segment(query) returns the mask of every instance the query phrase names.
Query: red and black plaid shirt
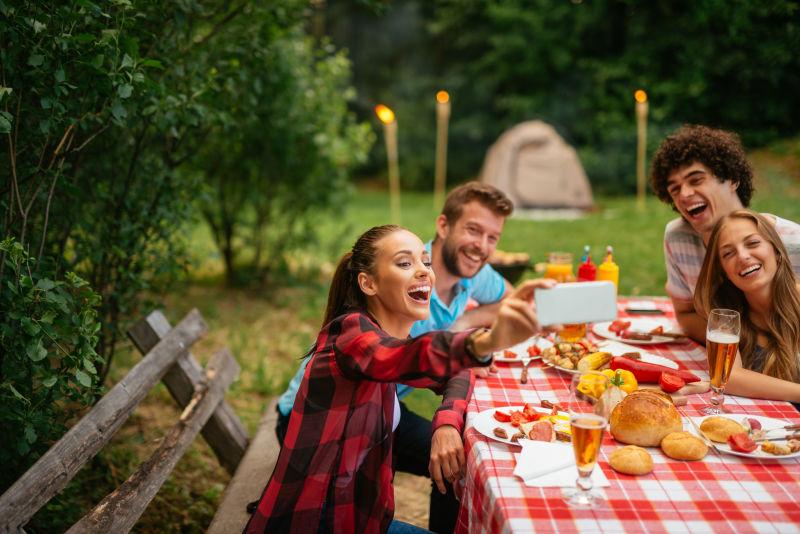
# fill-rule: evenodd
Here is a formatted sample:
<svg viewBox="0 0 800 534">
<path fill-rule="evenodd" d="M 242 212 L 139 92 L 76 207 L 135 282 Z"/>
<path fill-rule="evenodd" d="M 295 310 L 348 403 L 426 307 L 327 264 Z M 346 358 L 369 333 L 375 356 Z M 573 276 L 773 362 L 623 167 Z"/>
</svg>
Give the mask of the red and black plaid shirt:
<svg viewBox="0 0 800 534">
<path fill-rule="evenodd" d="M 467 367 L 489 364 L 476 361 L 465 350 L 464 344 L 469 333 L 433 332 L 411 339 L 396 339 L 381 329 L 375 320 L 363 311 L 339 316 L 325 326 L 318 336 L 316 347 L 306 370 L 292 411 L 286 436 L 273 474 L 263 493 L 257 509 L 246 527 L 246 532 L 317 532 L 320 526 L 325 532 L 386 532 L 393 516 L 392 452 L 395 381 L 444 393 L 443 402 L 433 419 L 433 428 L 448 424 L 463 432 L 465 408 L 474 384 L 474 377 Z"/>
</svg>

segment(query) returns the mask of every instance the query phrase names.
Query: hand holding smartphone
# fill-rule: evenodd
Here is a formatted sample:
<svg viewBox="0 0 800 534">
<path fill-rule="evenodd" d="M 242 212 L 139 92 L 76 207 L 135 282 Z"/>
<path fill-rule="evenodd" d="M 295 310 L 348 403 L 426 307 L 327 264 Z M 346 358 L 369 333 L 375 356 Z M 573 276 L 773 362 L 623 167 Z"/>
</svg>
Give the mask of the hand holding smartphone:
<svg viewBox="0 0 800 534">
<path fill-rule="evenodd" d="M 594 282 L 561 283 L 550 289 L 536 289 L 534 296 L 538 321 L 541 326 L 546 326 L 558 324 L 583 323 L 611 321 L 617 318 L 616 288 L 612 282 L 606 281 L 596 281 Z"/>
</svg>

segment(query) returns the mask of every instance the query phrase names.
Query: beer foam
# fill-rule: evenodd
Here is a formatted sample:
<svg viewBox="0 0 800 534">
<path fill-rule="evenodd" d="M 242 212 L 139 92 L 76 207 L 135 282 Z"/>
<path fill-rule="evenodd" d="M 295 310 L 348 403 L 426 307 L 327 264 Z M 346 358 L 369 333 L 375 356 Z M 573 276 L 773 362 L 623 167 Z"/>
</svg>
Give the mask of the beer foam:
<svg viewBox="0 0 800 534">
<path fill-rule="evenodd" d="M 738 335 L 720 331 L 712 331 L 707 333 L 707 341 L 716 342 L 714 343 L 724 344 L 739 343 L 740 339 Z"/>
</svg>

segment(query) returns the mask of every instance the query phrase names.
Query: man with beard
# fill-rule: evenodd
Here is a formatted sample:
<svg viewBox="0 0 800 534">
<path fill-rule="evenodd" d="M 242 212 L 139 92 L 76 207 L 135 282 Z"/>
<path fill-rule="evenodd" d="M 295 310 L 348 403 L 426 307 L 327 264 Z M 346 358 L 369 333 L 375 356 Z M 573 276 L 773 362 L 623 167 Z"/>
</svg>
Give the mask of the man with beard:
<svg viewBox="0 0 800 534">
<path fill-rule="evenodd" d="M 753 193 L 753 173 L 738 136 L 734 133 L 697 125 L 686 125 L 665 139 L 655 153 L 652 164 L 652 186 L 657 196 L 681 215 L 667 224 L 664 237 L 664 254 L 667 271 L 666 290 L 672 301 L 678 323 L 689 336 L 701 343 L 705 343 L 706 319 L 698 314 L 694 307 L 693 296 L 706 251 L 706 244 L 717 221 L 733 211 L 748 207 Z M 763 214 L 772 223 L 787 249 L 795 274 L 800 276 L 800 225 L 770 214 Z M 741 276 L 757 276 L 761 264 L 752 264 L 742 271 Z"/>
<path fill-rule="evenodd" d="M 486 262 L 495 250 L 503 229 L 505 219 L 513 212 L 513 204 L 502 192 L 488 184 L 469 182 L 456 188 L 447 196 L 442 212 L 436 219 L 436 237 L 424 247 L 431 253 L 432 267 L 437 276 L 430 300 L 430 314 L 427 320 L 415 323 L 411 331 L 412 338 L 433 330 L 460 330 L 491 325 L 501 301 L 513 287 Z M 429 463 L 435 458 L 440 464 L 455 451 L 463 457 L 463 442 L 460 434 L 451 426 L 452 433 L 438 432 L 437 441 L 432 443 L 432 426 L 430 420 L 413 412 L 401 400 L 400 404 L 400 421 L 394 433 L 393 455 L 395 469 L 421 476 L 429 476 Z M 429 514 L 429 530 L 441 533 L 454 531 L 459 505 L 448 483 L 447 493 L 441 495 L 436 488 L 432 487 Z M 307 357 L 279 400 L 276 433 L 281 444 L 285 435 L 293 404 L 307 364 Z M 402 399 L 414 390 L 409 386 L 397 384 L 397 398 Z M 478 303 L 478 307 L 466 311 L 470 299 Z"/>
</svg>

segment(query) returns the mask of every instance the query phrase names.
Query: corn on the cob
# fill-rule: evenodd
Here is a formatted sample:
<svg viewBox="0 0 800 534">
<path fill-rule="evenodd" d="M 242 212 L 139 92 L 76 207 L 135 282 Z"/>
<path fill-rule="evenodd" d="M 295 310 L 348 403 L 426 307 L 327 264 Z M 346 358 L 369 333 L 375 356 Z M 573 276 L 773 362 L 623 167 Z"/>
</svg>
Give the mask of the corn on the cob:
<svg viewBox="0 0 800 534">
<path fill-rule="evenodd" d="M 607 352 L 594 352 L 587 355 L 580 359 L 576 368 L 580 371 L 587 371 L 596 370 L 611 361 L 612 357 L 612 354 Z"/>
</svg>

